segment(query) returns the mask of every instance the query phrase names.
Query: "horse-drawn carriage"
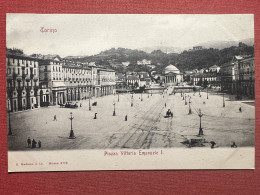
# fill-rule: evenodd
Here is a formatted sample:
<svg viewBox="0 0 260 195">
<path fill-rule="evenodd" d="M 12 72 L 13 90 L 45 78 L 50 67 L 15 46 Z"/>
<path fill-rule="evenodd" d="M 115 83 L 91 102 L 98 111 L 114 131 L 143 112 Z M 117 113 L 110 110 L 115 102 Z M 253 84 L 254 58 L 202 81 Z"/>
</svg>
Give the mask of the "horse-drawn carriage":
<svg viewBox="0 0 260 195">
<path fill-rule="evenodd" d="M 169 108 L 168 111 L 166 113 L 166 117 L 173 117 L 173 114 Z"/>
</svg>

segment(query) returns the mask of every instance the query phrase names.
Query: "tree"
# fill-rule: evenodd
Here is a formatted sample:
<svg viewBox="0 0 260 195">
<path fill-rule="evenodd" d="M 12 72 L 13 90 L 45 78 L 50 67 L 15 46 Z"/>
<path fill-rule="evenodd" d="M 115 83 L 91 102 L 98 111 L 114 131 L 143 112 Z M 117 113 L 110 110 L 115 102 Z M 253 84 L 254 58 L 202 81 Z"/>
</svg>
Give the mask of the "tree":
<svg viewBox="0 0 260 195">
<path fill-rule="evenodd" d="M 137 88 L 139 87 L 139 85 L 137 81 L 134 83 L 134 87 Z"/>
<path fill-rule="evenodd" d="M 202 84 L 202 78 L 199 78 L 201 79 L 197 82 L 197 86 L 201 86 Z"/>
<path fill-rule="evenodd" d="M 208 86 L 208 82 L 206 78 L 203 83 L 203 87 L 206 88 Z"/>
</svg>

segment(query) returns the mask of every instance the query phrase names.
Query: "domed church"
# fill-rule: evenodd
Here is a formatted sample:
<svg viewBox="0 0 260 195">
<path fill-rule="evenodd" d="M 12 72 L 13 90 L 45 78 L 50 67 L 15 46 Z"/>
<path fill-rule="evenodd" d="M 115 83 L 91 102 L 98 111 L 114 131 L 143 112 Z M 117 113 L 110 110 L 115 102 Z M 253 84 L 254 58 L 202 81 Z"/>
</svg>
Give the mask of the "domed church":
<svg viewBox="0 0 260 195">
<path fill-rule="evenodd" d="M 165 68 L 163 72 L 165 77 L 164 82 L 165 80 L 165 85 L 168 86 L 175 86 L 182 82 L 183 80 L 183 75 L 178 68 L 177 68 L 173 65 L 171 64 L 169 65 Z"/>
</svg>

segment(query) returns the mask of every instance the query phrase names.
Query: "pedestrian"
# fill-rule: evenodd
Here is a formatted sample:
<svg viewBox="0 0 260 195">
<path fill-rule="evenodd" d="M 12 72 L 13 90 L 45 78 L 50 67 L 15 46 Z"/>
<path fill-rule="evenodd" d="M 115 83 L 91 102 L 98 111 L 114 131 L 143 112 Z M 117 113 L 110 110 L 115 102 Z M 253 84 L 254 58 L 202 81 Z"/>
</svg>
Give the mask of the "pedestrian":
<svg viewBox="0 0 260 195">
<path fill-rule="evenodd" d="M 213 141 L 209 142 L 211 143 L 211 148 L 213 149 L 215 147 L 216 143 Z"/>
<path fill-rule="evenodd" d="M 41 148 L 41 141 L 39 139 L 38 143 L 38 147 Z"/>
<path fill-rule="evenodd" d="M 166 104 L 165 102 L 165 106 L 166 108 Z"/>
<path fill-rule="evenodd" d="M 242 112 L 242 108 L 240 107 L 239 106 L 239 111 Z"/>
<path fill-rule="evenodd" d="M 54 121 L 57 121 L 57 118 L 55 114 L 54 117 Z"/>
<path fill-rule="evenodd" d="M 94 118 L 95 119 L 97 119 L 97 113 L 95 113 Z"/>
<path fill-rule="evenodd" d="M 237 146 L 234 141 L 233 144 L 232 143 L 231 148 L 237 148 Z"/>
<path fill-rule="evenodd" d="M 80 103 L 80 107 L 82 107 L 82 103 Z"/>
<path fill-rule="evenodd" d="M 31 140 L 29 136 L 27 140 L 28 148 L 31 147 Z"/>
<path fill-rule="evenodd" d="M 36 148 L 36 142 L 33 138 L 32 143 L 32 148 Z"/>
<path fill-rule="evenodd" d="M 125 117 L 125 121 L 127 121 L 127 114 Z"/>
</svg>

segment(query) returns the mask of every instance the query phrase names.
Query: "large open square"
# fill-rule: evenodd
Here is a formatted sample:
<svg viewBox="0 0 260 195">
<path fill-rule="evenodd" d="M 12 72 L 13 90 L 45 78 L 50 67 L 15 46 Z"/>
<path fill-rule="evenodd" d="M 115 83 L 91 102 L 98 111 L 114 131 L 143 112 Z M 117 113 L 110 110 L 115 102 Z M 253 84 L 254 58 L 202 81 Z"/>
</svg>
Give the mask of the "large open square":
<svg viewBox="0 0 260 195">
<path fill-rule="evenodd" d="M 40 140 L 42 144 L 41 148 L 37 148 L 34 150 L 57 150 L 80 149 L 128 148 L 135 149 L 190 147 L 184 142 L 193 139 L 205 139 L 201 147 L 211 147 L 210 141 L 216 142 L 215 147 L 230 147 L 234 141 L 237 147 L 254 146 L 254 139 L 255 111 L 254 102 L 244 101 L 230 101 L 229 96 L 224 97 L 225 103 L 225 107 L 223 107 L 223 94 L 209 93 L 209 100 L 205 92 L 201 92 L 201 98 L 198 92 L 196 94 L 190 93 L 186 93 L 187 99 L 187 106 L 180 93 L 170 95 L 170 89 L 166 94 L 141 94 L 133 94 L 133 107 L 131 107 L 131 94 L 120 94 L 118 103 L 118 95 L 113 95 L 96 98 L 91 98 L 91 106 L 94 101 L 97 101 L 97 106 L 92 106 L 89 112 L 89 100 L 80 101 L 82 107 L 74 108 L 61 108 L 57 106 L 36 109 L 24 112 L 11 113 L 11 127 L 13 135 L 8 137 L 8 150 L 26 150 L 31 151 L 32 149 L 27 147 L 27 138 L 29 137 L 37 142 Z M 74 132 L 76 139 L 68 139 L 71 127 L 70 115 L 71 111 L 74 118 L 72 122 Z M 201 124 L 204 135 L 199 136 L 200 119 L 198 115 L 200 108 L 203 115 L 201 119 Z M 165 113 L 169 108 L 173 113 L 173 117 L 165 117 Z M 192 114 L 189 114 L 189 96 L 191 101 L 190 105 Z M 113 116 L 114 107 L 113 102 L 115 103 L 115 110 L 116 116 Z M 93 119 L 96 112 L 97 114 L 97 119 Z M 54 120 L 54 114 L 57 118 L 57 121 Z M 241 106 L 242 112 L 238 111 Z M 124 119 L 127 114 L 127 121 Z"/>
</svg>

